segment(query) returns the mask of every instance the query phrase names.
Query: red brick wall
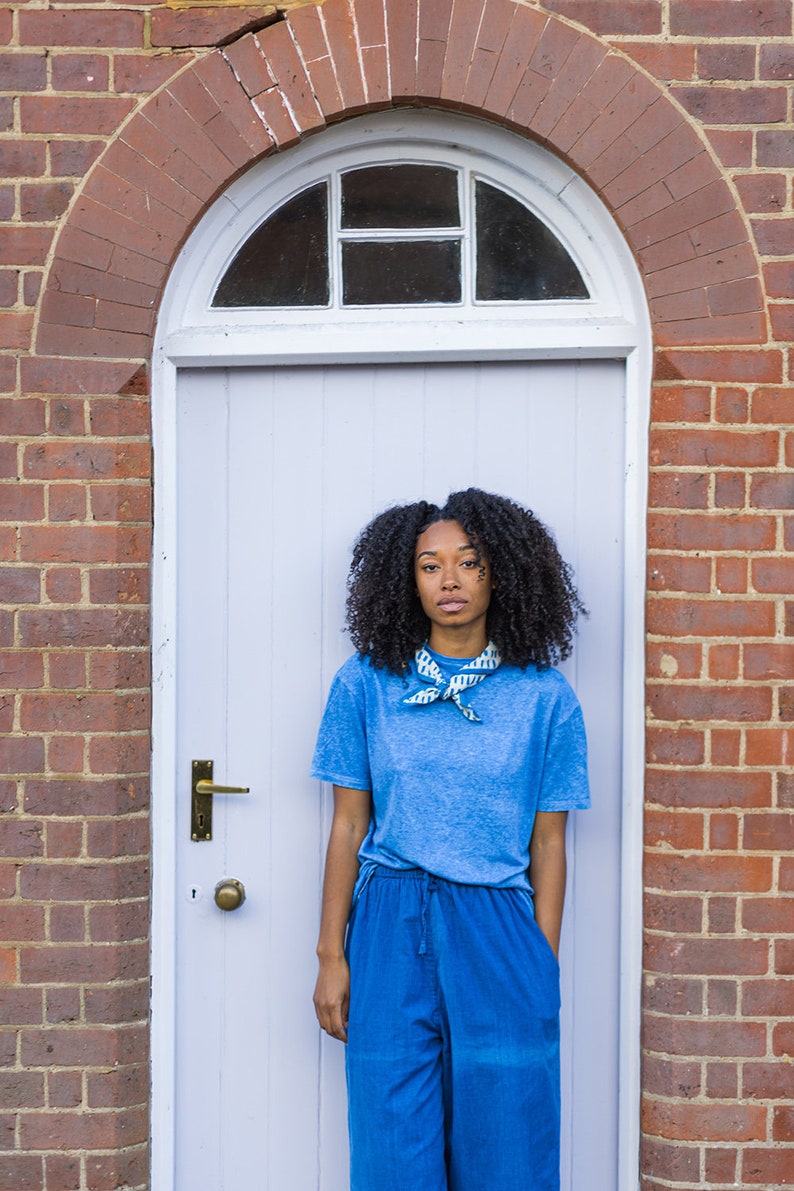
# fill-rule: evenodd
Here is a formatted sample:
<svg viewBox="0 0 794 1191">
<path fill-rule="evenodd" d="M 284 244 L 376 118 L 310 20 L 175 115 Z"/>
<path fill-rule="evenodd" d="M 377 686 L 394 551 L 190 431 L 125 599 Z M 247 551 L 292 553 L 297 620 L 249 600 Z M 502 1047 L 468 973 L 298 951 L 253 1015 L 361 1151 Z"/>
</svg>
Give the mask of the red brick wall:
<svg viewBox="0 0 794 1191">
<path fill-rule="evenodd" d="M 329 0 L 253 37 L 236 36 L 273 21 L 270 8 L 81 5 L 9 5 L 0 11 L 0 497 L 0 668 L 0 971 L 4 1028 L 0 1037 L 0 1189 L 95 1190 L 146 1186 L 148 938 L 148 577 L 150 518 L 147 358 L 157 300 L 174 253 L 200 211 L 246 162 L 346 113 L 414 99 L 479 111 L 540 137 L 575 164 L 612 207 L 645 273 L 657 348 L 650 449 L 643 1145 L 643 1188 L 794 1187 L 794 914 L 794 829 L 792 645 L 792 399 L 790 395 L 794 36 L 791 0 L 566 0 L 541 6 L 504 0 L 386 0 L 388 24 L 376 0 Z M 244 119 L 253 97 L 266 123 Z M 233 42 L 223 58 L 208 47 Z"/>
</svg>

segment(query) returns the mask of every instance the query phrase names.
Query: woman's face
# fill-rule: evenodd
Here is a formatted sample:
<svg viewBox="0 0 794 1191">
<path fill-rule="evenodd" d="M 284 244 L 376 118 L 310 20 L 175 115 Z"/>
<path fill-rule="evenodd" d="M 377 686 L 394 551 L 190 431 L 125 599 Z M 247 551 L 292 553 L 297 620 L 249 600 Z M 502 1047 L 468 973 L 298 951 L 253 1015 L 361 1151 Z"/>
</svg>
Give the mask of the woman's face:
<svg viewBox="0 0 794 1191">
<path fill-rule="evenodd" d="M 462 639 L 479 653 L 487 645 L 486 618 L 492 590 L 492 582 L 490 566 L 485 556 L 478 552 L 463 527 L 457 521 L 437 521 L 417 538 L 415 553 L 415 583 L 422 607 L 431 622 L 430 645 L 441 653 L 451 640 Z"/>
</svg>

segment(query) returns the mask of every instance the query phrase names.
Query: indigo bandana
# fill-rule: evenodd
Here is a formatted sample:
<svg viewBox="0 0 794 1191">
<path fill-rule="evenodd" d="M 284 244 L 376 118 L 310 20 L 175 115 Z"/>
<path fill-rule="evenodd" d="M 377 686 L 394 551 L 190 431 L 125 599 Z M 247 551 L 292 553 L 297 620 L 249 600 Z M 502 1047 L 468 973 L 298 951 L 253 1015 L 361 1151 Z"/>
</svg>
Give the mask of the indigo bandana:
<svg viewBox="0 0 794 1191">
<path fill-rule="evenodd" d="M 447 681 L 425 645 L 419 649 L 415 656 L 418 675 L 427 685 L 414 694 L 403 699 L 402 703 L 424 705 L 432 703 L 439 699 L 446 700 L 452 699 L 468 721 L 480 722 L 480 718 L 473 709 L 462 702 L 460 696 L 463 691 L 475 685 L 499 667 L 501 658 L 497 648 L 493 642 L 489 642 L 485 649 L 479 656 L 468 662 Z"/>
</svg>

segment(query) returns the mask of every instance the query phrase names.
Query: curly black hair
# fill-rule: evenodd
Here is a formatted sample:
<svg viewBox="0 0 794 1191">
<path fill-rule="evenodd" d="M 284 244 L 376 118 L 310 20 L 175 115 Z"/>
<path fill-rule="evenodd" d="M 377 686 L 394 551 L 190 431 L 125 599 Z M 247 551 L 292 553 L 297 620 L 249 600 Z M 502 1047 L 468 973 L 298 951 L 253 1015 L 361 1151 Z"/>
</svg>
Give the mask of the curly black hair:
<svg viewBox="0 0 794 1191">
<path fill-rule="evenodd" d="M 417 594 L 414 573 L 415 544 L 420 534 L 437 521 L 457 521 L 491 565 L 493 588 L 487 618 L 487 634 L 496 644 L 505 663 L 525 667 L 531 663 L 545 669 L 570 655 L 578 615 L 587 613 L 573 583 L 571 568 L 561 558 L 552 534 L 530 511 L 508 498 L 471 488 L 451 494 L 443 507 L 422 501 L 391 508 L 377 516 L 364 530 L 355 545 L 348 579 L 347 626 L 355 648 L 375 664 L 399 674 L 428 637 L 430 625 Z"/>
</svg>

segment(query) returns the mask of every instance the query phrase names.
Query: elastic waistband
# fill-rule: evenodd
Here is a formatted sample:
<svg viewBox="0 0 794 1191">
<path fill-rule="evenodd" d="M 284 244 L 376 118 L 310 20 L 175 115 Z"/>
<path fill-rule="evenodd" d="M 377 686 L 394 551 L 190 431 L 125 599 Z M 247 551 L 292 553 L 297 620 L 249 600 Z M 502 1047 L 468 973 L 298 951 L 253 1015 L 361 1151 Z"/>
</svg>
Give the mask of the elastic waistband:
<svg viewBox="0 0 794 1191">
<path fill-rule="evenodd" d="M 417 879 L 430 878 L 433 876 L 422 868 L 416 867 L 401 869 L 393 868 L 382 865 L 374 865 L 371 871 L 370 879 L 378 879 L 383 878 L 387 879 L 400 878 Z"/>
</svg>

